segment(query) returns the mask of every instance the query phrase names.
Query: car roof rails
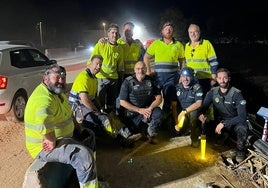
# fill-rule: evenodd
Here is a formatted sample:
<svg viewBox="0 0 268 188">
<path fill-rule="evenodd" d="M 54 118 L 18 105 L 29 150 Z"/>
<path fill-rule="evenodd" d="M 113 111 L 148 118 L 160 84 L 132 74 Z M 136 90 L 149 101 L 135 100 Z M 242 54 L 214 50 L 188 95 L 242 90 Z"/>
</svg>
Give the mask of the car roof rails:
<svg viewBox="0 0 268 188">
<path fill-rule="evenodd" d="M 33 43 L 25 40 L 10 40 L 6 41 L 0 41 L 0 45 L 3 44 L 18 45 L 25 45 L 33 47 L 35 46 Z"/>
</svg>

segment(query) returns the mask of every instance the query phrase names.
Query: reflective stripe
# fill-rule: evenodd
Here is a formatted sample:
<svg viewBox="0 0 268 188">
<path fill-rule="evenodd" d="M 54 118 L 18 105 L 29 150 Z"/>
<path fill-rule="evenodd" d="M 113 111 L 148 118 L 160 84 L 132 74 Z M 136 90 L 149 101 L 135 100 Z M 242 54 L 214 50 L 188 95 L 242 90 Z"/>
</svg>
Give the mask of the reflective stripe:
<svg viewBox="0 0 268 188">
<path fill-rule="evenodd" d="M 37 117 L 38 116 L 46 114 L 47 115 L 52 115 L 53 114 L 52 110 L 51 110 L 47 108 L 44 109 L 43 107 L 42 109 L 36 112 Z"/>
<path fill-rule="evenodd" d="M 26 123 L 25 122 L 25 127 L 32 130 L 38 131 L 42 131 L 44 128 L 47 129 L 55 127 L 59 128 L 60 127 L 66 126 L 72 123 L 73 121 L 72 117 L 70 117 L 70 118 L 63 122 L 59 123 L 54 124 L 56 123 L 54 122 L 50 123 L 46 123 L 46 125 L 42 124 L 37 124 L 33 125 Z"/>
<path fill-rule="evenodd" d="M 46 127 L 42 124 L 38 125 L 31 125 L 25 122 L 25 126 L 24 124 L 25 128 L 26 128 L 37 131 L 41 131 Z"/>
<path fill-rule="evenodd" d="M 193 62 L 194 63 L 207 63 L 207 60 L 205 59 L 187 59 L 186 62 L 189 63 Z"/>
<path fill-rule="evenodd" d="M 78 101 L 81 102 L 79 95 L 79 93 L 75 92 L 72 90 L 71 89 L 69 96 L 69 100 L 68 98 L 69 102 L 69 103 L 73 103 Z M 89 96 L 90 98 L 90 100 L 94 100 L 96 98 L 93 96 Z"/>
<path fill-rule="evenodd" d="M 176 72 L 179 70 L 176 68 L 174 69 L 168 69 L 170 70 L 164 69 L 155 69 L 155 72 L 162 72 L 171 73 Z"/>
<path fill-rule="evenodd" d="M 215 62 L 211 62 L 210 64 L 211 66 L 215 66 L 219 64 L 216 60 Z"/>
<path fill-rule="evenodd" d="M 102 68 L 109 69 L 115 69 L 116 67 L 117 66 L 104 64 L 103 63 Z"/>
<path fill-rule="evenodd" d="M 198 71 L 203 72 L 210 72 L 210 68 L 195 68 L 195 71 L 198 72 Z"/>
<path fill-rule="evenodd" d="M 26 142 L 33 143 L 42 143 L 43 141 L 43 139 L 30 137 L 26 135 L 26 139 L 25 137 Z"/>
<path fill-rule="evenodd" d="M 177 62 L 176 64 L 174 63 L 155 63 L 155 68 L 154 66 L 155 72 L 171 72 L 169 73 L 177 72 L 179 69 Z"/>
<path fill-rule="evenodd" d="M 208 60 L 211 61 L 216 60 L 218 58 L 215 56 L 211 56 L 213 57 L 209 57 Z"/>
</svg>

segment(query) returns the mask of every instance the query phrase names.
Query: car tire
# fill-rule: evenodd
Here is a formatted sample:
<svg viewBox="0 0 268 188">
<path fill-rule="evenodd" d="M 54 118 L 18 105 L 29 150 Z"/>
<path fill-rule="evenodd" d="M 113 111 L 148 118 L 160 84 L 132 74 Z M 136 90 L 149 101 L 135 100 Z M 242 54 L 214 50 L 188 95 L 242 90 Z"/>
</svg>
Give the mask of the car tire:
<svg viewBox="0 0 268 188">
<path fill-rule="evenodd" d="M 19 91 L 14 95 L 14 99 L 13 97 L 11 108 L 9 112 L 5 114 L 7 121 L 16 122 L 23 122 L 24 120 L 24 113 L 27 101 L 27 94 L 23 91 Z"/>
</svg>

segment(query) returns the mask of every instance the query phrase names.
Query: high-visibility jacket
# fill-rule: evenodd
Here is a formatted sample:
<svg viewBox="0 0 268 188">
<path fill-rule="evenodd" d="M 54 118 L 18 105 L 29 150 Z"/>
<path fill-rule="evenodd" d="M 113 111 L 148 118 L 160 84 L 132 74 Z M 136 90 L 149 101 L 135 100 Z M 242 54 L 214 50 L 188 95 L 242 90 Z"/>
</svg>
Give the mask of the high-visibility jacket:
<svg viewBox="0 0 268 188">
<path fill-rule="evenodd" d="M 123 49 L 124 55 L 124 64 L 125 74 L 134 74 L 134 66 L 137 61 L 142 60 L 142 46 L 137 41 L 133 40 L 132 39 L 132 43 L 130 45 L 125 41 L 121 38 L 120 37 L 117 41 L 117 43 L 121 45 Z"/>
<path fill-rule="evenodd" d="M 177 78 L 177 76 L 179 71 L 178 60 L 184 58 L 184 47 L 182 43 L 174 39 L 171 43 L 167 44 L 162 40 L 164 39 L 157 39 L 147 48 L 146 53 L 149 55 L 154 57 L 154 63 L 155 61 L 154 67 L 155 73 L 156 71 L 156 76 L 159 77 L 158 80 L 161 80 L 161 84 L 166 82 L 171 78 Z M 177 83 L 177 79 L 173 81 Z"/>
<path fill-rule="evenodd" d="M 216 74 L 218 63 L 216 54 L 214 49 L 211 43 L 207 40 L 202 39 L 197 46 L 193 47 L 189 41 L 185 46 L 185 50 L 186 66 L 189 67 L 193 68 L 195 71 L 196 77 L 199 79 L 209 79 L 211 78 L 211 74 Z"/>
<path fill-rule="evenodd" d="M 155 72 L 165 72 L 167 73 L 174 72 L 178 71 L 178 60 L 182 58 L 184 58 L 184 47 L 181 42 L 174 40 L 171 43 L 167 44 L 161 39 L 157 39 L 149 46 L 146 52 L 147 53 L 151 56 L 154 56 L 155 64 Z"/>
<path fill-rule="evenodd" d="M 120 72 L 124 71 L 123 53 L 123 49 L 121 45 L 113 45 L 108 42 L 105 43 L 99 42 L 95 45 L 93 52 L 92 51 L 91 57 L 94 55 L 101 55 L 103 58 L 102 66 L 100 72 L 95 76 L 98 78 L 105 78 L 118 79 L 118 72 Z"/>
<path fill-rule="evenodd" d="M 92 102 L 95 98 L 97 94 L 98 87 L 98 83 L 97 78 L 93 75 L 91 73 L 89 69 L 86 69 L 78 74 L 78 75 L 75 79 L 72 86 L 69 97 L 69 103 L 71 104 L 78 101 L 81 102 L 80 99 L 79 94 L 83 92 L 88 94 L 90 97 L 90 98 Z"/>
<path fill-rule="evenodd" d="M 62 94 L 58 95 L 50 92 L 44 84 L 40 84 L 33 92 L 28 101 L 25 110 L 24 122 L 25 122 L 26 147 L 32 157 L 35 158 L 39 154 L 42 149 L 43 135 L 53 132 L 55 132 L 56 138 L 63 137 L 72 137 L 74 128 L 74 124 L 73 124 L 71 107 L 68 102 L 66 95 Z"/>
</svg>

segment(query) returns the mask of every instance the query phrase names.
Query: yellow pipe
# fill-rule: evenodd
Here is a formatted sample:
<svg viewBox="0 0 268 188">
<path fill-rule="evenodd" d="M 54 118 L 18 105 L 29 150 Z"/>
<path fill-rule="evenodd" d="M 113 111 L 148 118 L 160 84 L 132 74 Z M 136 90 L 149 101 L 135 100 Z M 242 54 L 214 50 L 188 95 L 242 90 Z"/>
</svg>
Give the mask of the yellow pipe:
<svg viewBox="0 0 268 188">
<path fill-rule="evenodd" d="M 205 159 L 206 145 L 206 135 L 203 135 L 202 133 L 201 138 L 201 159 Z"/>
</svg>

